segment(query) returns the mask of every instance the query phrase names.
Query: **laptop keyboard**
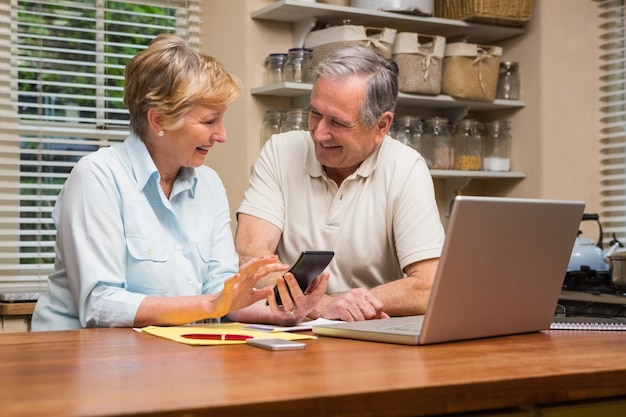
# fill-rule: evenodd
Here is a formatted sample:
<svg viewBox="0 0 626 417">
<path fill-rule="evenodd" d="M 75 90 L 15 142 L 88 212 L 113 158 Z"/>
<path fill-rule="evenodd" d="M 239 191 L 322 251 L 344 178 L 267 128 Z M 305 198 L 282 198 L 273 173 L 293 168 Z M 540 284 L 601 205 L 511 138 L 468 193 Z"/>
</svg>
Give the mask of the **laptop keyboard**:
<svg viewBox="0 0 626 417">
<path fill-rule="evenodd" d="M 401 323 L 393 323 L 394 319 L 381 320 L 380 323 L 379 329 L 385 331 L 395 331 L 417 333 L 421 331 L 423 323 L 423 315 L 416 318 L 412 318 L 410 322 L 405 321 Z"/>
</svg>

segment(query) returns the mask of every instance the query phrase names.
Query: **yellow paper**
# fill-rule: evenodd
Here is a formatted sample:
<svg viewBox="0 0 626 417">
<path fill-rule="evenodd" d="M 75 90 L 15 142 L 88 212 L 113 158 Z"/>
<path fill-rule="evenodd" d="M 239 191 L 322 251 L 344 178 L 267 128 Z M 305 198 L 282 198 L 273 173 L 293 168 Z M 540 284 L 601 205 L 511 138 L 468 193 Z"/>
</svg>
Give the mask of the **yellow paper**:
<svg viewBox="0 0 626 417">
<path fill-rule="evenodd" d="M 220 335 L 223 334 L 233 334 L 251 336 L 254 338 L 279 338 L 289 340 L 316 339 L 314 336 L 283 332 L 270 332 L 258 331 L 246 328 L 240 323 L 221 323 L 217 324 L 210 324 L 179 326 L 150 326 L 142 328 L 142 331 L 155 336 L 190 345 L 225 345 L 244 344 L 246 340 L 218 340 L 196 339 L 189 339 L 181 336 L 189 333 L 212 334 Z"/>
</svg>

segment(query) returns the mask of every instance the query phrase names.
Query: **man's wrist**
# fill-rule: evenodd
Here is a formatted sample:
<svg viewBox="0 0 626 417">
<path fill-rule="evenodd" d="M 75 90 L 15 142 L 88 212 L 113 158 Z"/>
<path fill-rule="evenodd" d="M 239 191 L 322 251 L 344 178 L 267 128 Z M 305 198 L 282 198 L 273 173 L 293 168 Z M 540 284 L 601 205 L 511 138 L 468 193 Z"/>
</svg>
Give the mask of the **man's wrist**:
<svg viewBox="0 0 626 417">
<path fill-rule="evenodd" d="M 322 317 L 323 312 L 331 297 L 329 295 L 325 294 L 310 312 L 307 317 L 314 320 Z"/>
</svg>

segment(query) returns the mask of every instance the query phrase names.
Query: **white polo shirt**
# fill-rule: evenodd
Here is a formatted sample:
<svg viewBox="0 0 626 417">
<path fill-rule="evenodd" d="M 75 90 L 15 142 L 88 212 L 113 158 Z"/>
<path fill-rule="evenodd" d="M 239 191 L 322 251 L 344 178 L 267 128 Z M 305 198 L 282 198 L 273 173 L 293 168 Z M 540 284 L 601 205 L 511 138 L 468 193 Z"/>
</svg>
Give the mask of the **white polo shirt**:
<svg viewBox="0 0 626 417">
<path fill-rule="evenodd" d="M 424 160 L 418 152 L 387 136 L 376 151 L 350 176 L 339 187 L 328 177 L 315 156 L 314 145 L 308 131 L 293 131 L 276 135 L 266 142 L 254 167 L 250 183 L 238 212 L 261 218 L 273 224 L 283 232 L 276 252 L 284 263 L 293 264 L 302 250 L 333 250 L 335 256 L 328 269 L 331 275 L 327 293 L 335 293 L 358 287 L 371 288 L 402 277 L 404 267 L 417 261 L 439 257 L 444 239 L 444 231 L 436 204 L 432 179 Z"/>
</svg>

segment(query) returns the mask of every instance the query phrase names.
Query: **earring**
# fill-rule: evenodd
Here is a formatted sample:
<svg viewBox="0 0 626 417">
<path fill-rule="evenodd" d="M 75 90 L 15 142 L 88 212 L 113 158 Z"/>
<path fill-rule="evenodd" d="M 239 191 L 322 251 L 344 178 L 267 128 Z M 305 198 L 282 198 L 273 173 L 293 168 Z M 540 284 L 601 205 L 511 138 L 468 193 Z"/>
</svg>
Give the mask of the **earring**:
<svg viewBox="0 0 626 417">
<path fill-rule="evenodd" d="M 159 130 L 158 132 L 158 136 L 162 137 L 164 136 L 164 132 L 163 130 Z"/>
</svg>

